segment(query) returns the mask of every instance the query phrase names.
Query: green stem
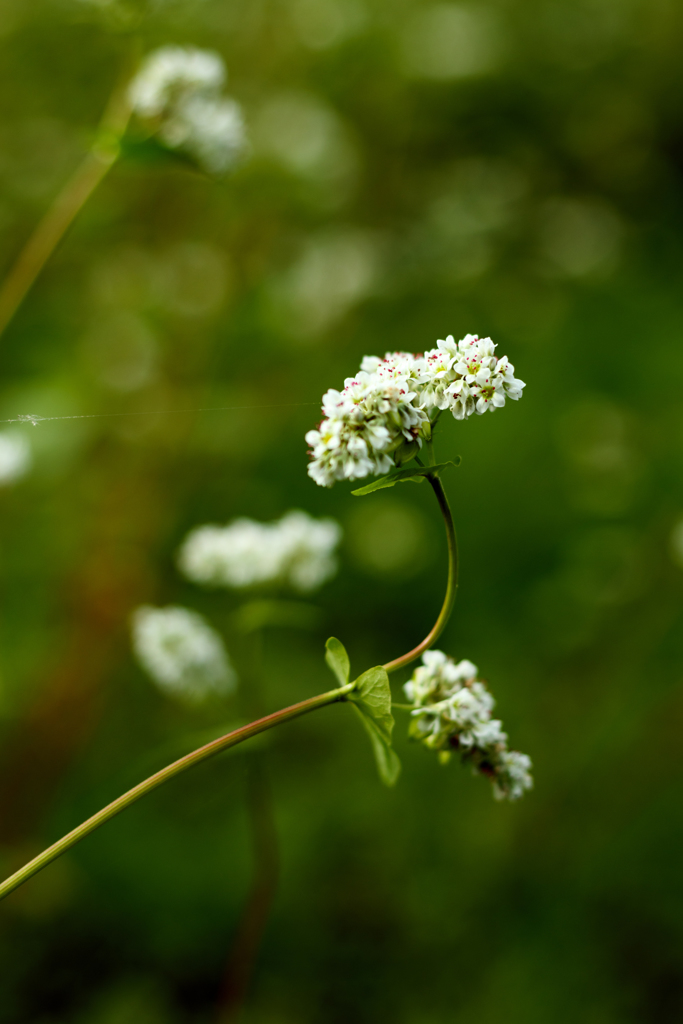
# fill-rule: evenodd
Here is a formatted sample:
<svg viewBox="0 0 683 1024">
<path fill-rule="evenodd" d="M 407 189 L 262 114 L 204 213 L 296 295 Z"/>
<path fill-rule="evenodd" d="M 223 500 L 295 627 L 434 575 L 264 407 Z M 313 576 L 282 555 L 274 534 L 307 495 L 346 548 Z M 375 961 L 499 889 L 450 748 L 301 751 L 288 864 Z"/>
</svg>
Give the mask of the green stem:
<svg viewBox="0 0 683 1024">
<path fill-rule="evenodd" d="M 99 126 L 94 143 L 80 165 L 58 195 L 32 234 L 0 288 L 0 335 L 5 330 L 47 261 L 83 206 L 118 158 L 120 141 L 126 129 L 131 113 L 127 92 L 129 77 L 127 72 L 124 82 L 118 84 L 108 104 Z"/>
<path fill-rule="evenodd" d="M 435 494 L 445 522 L 448 546 L 448 577 L 446 593 L 442 607 L 436 622 L 425 639 L 421 643 L 404 655 L 384 665 L 387 672 L 392 672 L 407 665 L 416 659 L 433 644 L 446 626 L 454 604 L 457 590 L 458 564 L 458 555 L 457 540 L 454 523 L 447 497 L 440 479 L 437 475 L 428 475 L 427 478 Z"/>
<path fill-rule="evenodd" d="M 428 456 L 428 465 L 436 465 L 436 460 L 434 450 L 433 440 L 431 437 L 425 440 Z"/>
<path fill-rule="evenodd" d="M 231 732 L 203 746 L 169 765 L 136 786 L 108 805 L 40 854 L 0 884 L 0 900 L 24 882 L 100 826 L 145 795 L 172 778 L 206 759 L 269 729 L 321 707 L 344 700 L 347 693 L 353 689 L 355 683 L 350 683 L 345 686 L 308 699 L 269 715 Z"/>
</svg>

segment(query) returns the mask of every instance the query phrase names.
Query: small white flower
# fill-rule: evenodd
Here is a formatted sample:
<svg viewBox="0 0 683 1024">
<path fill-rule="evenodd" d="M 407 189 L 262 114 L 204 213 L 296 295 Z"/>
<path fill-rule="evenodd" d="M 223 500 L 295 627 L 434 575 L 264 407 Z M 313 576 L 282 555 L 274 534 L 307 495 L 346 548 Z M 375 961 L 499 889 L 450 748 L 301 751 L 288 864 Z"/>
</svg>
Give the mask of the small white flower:
<svg viewBox="0 0 683 1024">
<path fill-rule="evenodd" d="M 492 747 L 498 745 L 504 745 L 507 741 L 507 735 L 502 729 L 502 722 L 499 720 L 492 719 L 476 725 L 471 731 L 470 736 L 470 744 L 482 748 Z"/>
<path fill-rule="evenodd" d="M 287 585 L 300 592 L 312 592 L 336 573 L 337 564 L 334 553 L 341 536 L 341 527 L 332 519 L 316 520 L 302 511 L 293 510 L 276 522 L 266 524 L 245 518 L 238 519 L 226 526 L 202 526 L 190 532 L 179 551 L 178 562 L 181 572 L 194 582 L 238 588 L 277 583 Z"/>
<path fill-rule="evenodd" d="M 381 360 L 377 357 L 366 357 L 357 376 L 346 380 L 343 391 L 329 390 L 323 398 L 323 411 L 325 418 L 317 429 L 306 433 L 306 440 L 310 446 L 312 459 L 308 468 L 309 475 L 320 485 L 329 487 L 337 480 L 360 479 L 369 475 L 389 472 L 394 464 L 391 454 L 404 440 L 421 442 L 421 428 L 429 417 L 417 404 L 416 357 L 406 353 L 391 353 Z"/>
<path fill-rule="evenodd" d="M 197 612 L 178 606 L 160 608 L 142 606 L 133 613 L 133 649 L 140 663 L 162 691 L 192 702 L 200 701 L 212 693 L 224 695 L 235 689 L 237 679 L 220 636 Z"/>
<path fill-rule="evenodd" d="M 533 789 L 533 779 L 530 772 L 532 766 L 530 758 L 525 754 L 515 751 L 505 751 L 500 756 L 493 785 L 494 797 L 499 800 L 505 799 L 516 800 L 523 796 L 525 790 Z"/>
<path fill-rule="evenodd" d="M 32 455 L 30 442 L 24 434 L 10 430 L 0 432 L 0 485 L 12 484 L 26 475 L 32 467 Z"/>
<path fill-rule="evenodd" d="M 418 706 L 438 704 L 461 691 L 464 684 L 475 680 L 478 672 L 477 666 L 465 659 L 457 664 L 443 652 L 436 650 L 431 650 L 424 653 L 422 657 L 423 665 L 416 668 L 410 681 L 404 685 L 404 689 L 409 700 Z"/>
<path fill-rule="evenodd" d="M 415 669 L 411 680 L 403 686 L 407 697 L 414 706 L 409 734 L 429 748 L 437 751 L 441 760 L 446 762 L 455 750 L 472 764 L 474 771 L 492 779 L 496 799 L 518 799 L 533 783 L 530 773 L 531 762 L 528 756 L 507 750 L 507 735 L 503 730 L 501 721 L 490 717 L 495 703 L 485 684 L 477 679 L 477 666 L 466 660 L 456 663 L 441 651 L 431 650 L 422 656 L 423 665 Z"/>
<path fill-rule="evenodd" d="M 244 122 L 239 104 L 220 95 L 227 76 L 222 58 L 216 52 L 187 47 L 166 46 L 154 51 L 148 55 L 128 90 L 133 111 L 155 131 L 164 144 L 173 149 L 182 149 L 192 156 L 211 173 L 222 173 L 235 163 L 246 144 Z"/>
</svg>

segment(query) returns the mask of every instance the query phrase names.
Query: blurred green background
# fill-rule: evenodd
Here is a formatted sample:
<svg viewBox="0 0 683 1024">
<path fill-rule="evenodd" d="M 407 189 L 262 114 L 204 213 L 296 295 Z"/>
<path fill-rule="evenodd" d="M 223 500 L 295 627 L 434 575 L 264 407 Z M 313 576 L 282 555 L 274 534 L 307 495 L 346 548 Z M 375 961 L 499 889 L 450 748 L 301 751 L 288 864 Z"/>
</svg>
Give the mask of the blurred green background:
<svg viewBox="0 0 683 1024">
<path fill-rule="evenodd" d="M 229 64 L 229 90 L 245 105 L 251 157 L 234 175 L 218 182 L 176 162 L 120 161 L 79 217 L 1 341 L 0 417 L 117 414 L 22 427 L 35 453 L 32 473 L 0 493 L 0 863 L 6 874 L 125 789 L 245 712 L 255 652 L 233 624 L 242 597 L 185 584 L 173 564 L 178 544 L 191 526 L 246 515 L 270 521 L 294 506 L 340 520 L 345 532 L 339 575 L 317 595 L 322 621 L 312 630 L 269 629 L 264 645 L 265 705 L 270 711 L 332 685 L 321 656 L 326 635 L 343 639 L 357 671 L 396 656 L 425 636 L 441 603 L 445 576 L 443 527 L 428 488 L 404 487 L 356 500 L 347 484 L 321 490 L 307 477 L 304 432 L 317 421 L 320 395 L 355 372 L 363 353 L 426 349 L 448 333 L 491 335 L 528 385 L 523 401 L 493 415 L 443 425 L 437 454 L 464 458 L 447 479 L 461 542 L 462 573 L 456 613 L 439 647 L 479 664 L 515 747 L 533 757 L 537 788 L 518 805 L 496 805 L 486 782 L 406 741 L 404 719 L 395 730 L 404 774 L 393 792 L 378 783 L 367 741 L 347 707 L 331 707 L 278 730 L 264 746 L 279 835 L 281 878 L 242 1019 L 250 1024 L 629 1022 L 683 1021 L 683 688 L 683 538 L 683 345 L 683 8 L 673 0 L 500 0 L 457 4 L 396 0 L 170 0 L 137 8 L 100 0 L 3 0 L 0 4 L 0 259 L 5 270 L 86 150 L 136 31 L 144 50 L 168 43 L 216 48 Z M 227 960 L 251 882 L 250 841 L 245 801 L 248 753 L 211 761 L 146 798 L 16 892 L 0 908 L 0 1021 L 10 1024 L 219 1024 Z M 155 691 L 130 654 L 129 615 L 141 602 L 185 604 L 203 612 L 223 633 L 242 680 L 242 698 L 191 711 Z"/>
</svg>

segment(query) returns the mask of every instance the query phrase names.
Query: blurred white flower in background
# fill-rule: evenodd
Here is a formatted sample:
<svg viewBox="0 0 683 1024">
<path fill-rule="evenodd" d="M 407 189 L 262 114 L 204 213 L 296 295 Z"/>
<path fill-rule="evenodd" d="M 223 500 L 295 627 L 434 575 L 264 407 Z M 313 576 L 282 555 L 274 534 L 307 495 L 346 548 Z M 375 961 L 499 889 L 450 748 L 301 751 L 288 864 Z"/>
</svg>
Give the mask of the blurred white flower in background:
<svg viewBox="0 0 683 1024">
<path fill-rule="evenodd" d="M 142 606 L 134 612 L 132 620 L 134 653 L 142 666 L 163 692 L 192 702 L 199 701 L 212 694 L 227 695 L 235 689 L 237 679 L 220 636 L 198 613 L 179 606 L 160 608 Z"/>
<path fill-rule="evenodd" d="M 351 132 L 337 112 L 320 97 L 310 93 L 293 90 L 272 95 L 263 105 L 254 120 L 252 133 L 255 153 L 274 159 L 290 171 L 316 187 L 306 194 L 309 199 L 333 208 L 343 203 L 353 192 L 359 173 L 359 153 Z"/>
<path fill-rule="evenodd" d="M 304 45 L 315 50 L 326 49 L 342 42 L 362 29 L 367 21 L 367 11 L 360 0 L 293 0 L 290 12 L 298 35 Z"/>
<path fill-rule="evenodd" d="M 285 323 L 290 334 L 299 339 L 308 339 L 330 328 L 371 292 L 377 279 L 381 253 L 376 237 L 367 232 L 350 226 L 321 234 L 308 240 L 300 255 L 271 286 L 271 297 L 279 320 Z"/>
<path fill-rule="evenodd" d="M 447 170 L 437 176 L 427 194 L 428 202 L 423 215 L 412 227 L 401 245 L 400 259 L 412 276 L 448 281 L 473 279 L 485 273 L 492 264 L 513 227 L 524 210 L 522 201 L 529 190 L 529 182 L 523 169 L 510 161 L 479 156 L 456 160 Z"/>
<path fill-rule="evenodd" d="M 679 567 L 683 568 L 683 518 L 673 527 L 670 536 L 670 551 L 672 559 Z"/>
<path fill-rule="evenodd" d="M 136 113 L 145 118 L 161 117 L 179 98 L 203 92 L 211 94 L 222 89 L 226 76 L 223 60 L 216 52 L 187 47 L 164 46 L 149 54 L 130 85 L 130 96 Z"/>
<path fill-rule="evenodd" d="M 18 431 L 8 430 L 0 432 L 0 485 L 6 485 L 14 483 L 26 475 L 31 468 L 33 462 L 31 445 L 27 437 Z"/>
<path fill-rule="evenodd" d="M 274 523 L 262 523 L 243 517 L 226 526 L 209 525 L 198 527 L 190 532 L 179 551 L 178 564 L 181 571 L 187 578 L 197 583 L 238 588 L 271 583 L 285 584 L 300 592 L 309 592 L 319 587 L 336 572 L 337 562 L 333 554 L 341 537 L 341 526 L 332 519 L 316 520 L 302 511 L 293 510 Z"/>
<path fill-rule="evenodd" d="M 220 95 L 227 76 L 223 60 L 216 52 L 188 47 L 165 46 L 148 55 L 130 85 L 129 96 L 134 113 L 153 128 L 163 143 L 173 149 L 182 149 L 195 158 L 210 173 L 221 173 L 233 165 L 247 144 L 241 106 L 235 101 Z"/>
<path fill-rule="evenodd" d="M 572 277 L 580 277 L 596 272 L 612 270 L 617 261 L 624 232 L 623 222 L 615 210 L 599 198 L 574 199 L 566 198 L 555 198 L 547 201 L 542 208 L 540 228 L 540 249 L 547 271 Z"/>
<path fill-rule="evenodd" d="M 438 751 L 441 762 L 446 764 L 454 751 L 460 752 L 464 760 L 472 764 L 474 772 L 491 778 L 495 798 L 515 800 L 521 797 L 526 789 L 532 788 L 531 762 L 527 755 L 507 749 L 507 735 L 502 729 L 502 722 L 490 717 L 495 702 L 485 684 L 477 679 L 478 667 L 466 659 L 457 663 L 440 651 L 431 649 L 422 656 L 423 665 L 417 668 L 403 690 L 414 706 L 409 734 L 429 748 Z"/>
<path fill-rule="evenodd" d="M 491 11 L 479 6 L 442 3 L 428 6 L 414 13 L 406 22 L 401 35 L 401 48 L 405 70 L 410 75 L 444 81 L 480 75 L 491 71 L 497 64 L 500 47 L 500 33 Z"/>
</svg>

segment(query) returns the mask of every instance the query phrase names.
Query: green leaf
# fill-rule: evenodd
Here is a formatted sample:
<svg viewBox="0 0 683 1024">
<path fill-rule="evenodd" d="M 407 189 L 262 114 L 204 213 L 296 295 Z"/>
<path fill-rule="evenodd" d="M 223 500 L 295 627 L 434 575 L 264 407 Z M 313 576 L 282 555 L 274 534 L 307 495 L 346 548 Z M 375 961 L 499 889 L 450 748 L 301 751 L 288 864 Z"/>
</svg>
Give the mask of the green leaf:
<svg viewBox="0 0 683 1024">
<path fill-rule="evenodd" d="M 398 779 L 401 769 L 400 760 L 391 746 L 387 741 L 374 722 L 366 716 L 356 703 L 351 703 L 354 710 L 358 715 L 369 736 L 375 757 L 380 778 L 387 786 L 393 786 Z"/>
<path fill-rule="evenodd" d="M 365 486 L 350 493 L 355 496 L 364 496 L 381 489 L 392 487 L 398 483 L 414 480 L 433 474 L 439 475 L 446 468 L 450 466 L 458 466 L 461 460 L 458 455 L 457 460 L 453 460 L 440 464 L 429 466 L 414 466 L 380 478 Z"/>
<path fill-rule="evenodd" d="M 358 705 L 364 713 L 376 723 L 378 728 L 390 744 L 394 721 L 391 710 L 392 700 L 388 674 L 383 667 L 377 666 L 366 671 L 356 681 L 354 689 L 348 697 Z"/>
<path fill-rule="evenodd" d="M 326 650 L 325 659 L 327 664 L 336 676 L 341 686 L 345 686 L 349 682 L 350 667 L 350 663 L 348 655 L 343 645 L 338 639 L 331 637 L 326 641 Z"/>
<path fill-rule="evenodd" d="M 120 154 L 123 159 L 132 163 L 146 165 L 174 166 L 182 165 L 188 168 L 201 171 L 196 162 L 185 152 L 164 146 L 155 136 L 137 134 L 129 130 L 120 142 Z"/>
<path fill-rule="evenodd" d="M 390 786 L 395 783 L 400 772 L 400 762 L 391 745 L 394 720 L 391 711 L 391 693 L 388 675 L 383 667 L 379 666 L 370 669 L 360 676 L 349 698 L 360 717 L 371 741 L 381 780 Z"/>
</svg>

